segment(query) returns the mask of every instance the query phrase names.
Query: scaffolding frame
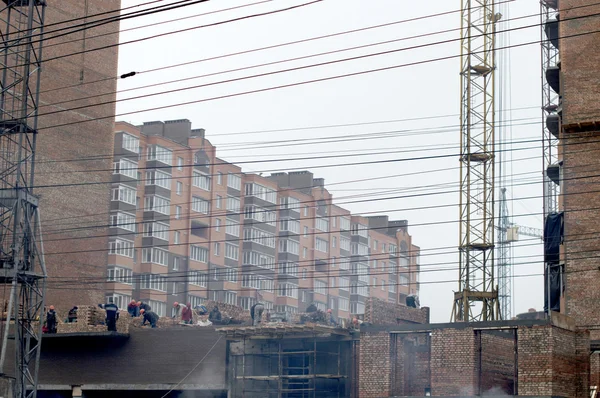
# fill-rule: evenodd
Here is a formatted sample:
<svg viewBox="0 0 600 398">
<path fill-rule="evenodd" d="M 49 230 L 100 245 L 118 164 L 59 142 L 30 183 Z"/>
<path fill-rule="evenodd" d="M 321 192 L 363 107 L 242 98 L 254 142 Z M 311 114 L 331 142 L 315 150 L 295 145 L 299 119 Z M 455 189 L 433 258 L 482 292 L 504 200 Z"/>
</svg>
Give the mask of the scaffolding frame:
<svg viewBox="0 0 600 398">
<path fill-rule="evenodd" d="M 42 44 L 46 2 L 42 0 L 2 0 L 0 12 L 0 62 L 2 66 L 2 74 L 0 78 L 0 283 L 10 287 L 6 319 L 4 325 L 0 358 L 0 374 L 13 389 L 12 397 L 36 397 L 37 381 L 41 343 L 41 320 L 44 303 L 46 270 L 43 255 L 38 198 L 33 194 L 41 65 L 42 61 Z M 8 336 L 14 336 L 14 350 L 15 376 L 5 374 L 5 367 L 8 356 Z"/>
<path fill-rule="evenodd" d="M 459 287 L 455 293 L 451 321 L 456 322 L 467 322 L 499 320 L 499 299 L 494 274 L 494 182 L 495 160 L 495 27 L 500 15 L 496 14 L 495 0 L 462 0 L 461 17 L 461 59 L 460 172 L 459 257 Z"/>
</svg>

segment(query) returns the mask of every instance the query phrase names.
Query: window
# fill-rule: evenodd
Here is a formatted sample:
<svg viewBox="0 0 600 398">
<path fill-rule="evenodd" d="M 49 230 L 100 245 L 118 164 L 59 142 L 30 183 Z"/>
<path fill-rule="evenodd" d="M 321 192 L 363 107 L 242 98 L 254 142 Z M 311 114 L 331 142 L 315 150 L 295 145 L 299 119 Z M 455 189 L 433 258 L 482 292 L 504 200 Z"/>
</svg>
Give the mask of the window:
<svg viewBox="0 0 600 398">
<path fill-rule="evenodd" d="M 132 232 L 136 232 L 136 219 L 135 215 L 127 213 L 122 212 L 118 212 L 115 214 L 111 215 L 111 227 L 116 227 L 124 229 Z"/>
<path fill-rule="evenodd" d="M 161 162 L 167 165 L 171 165 L 172 161 L 172 151 L 167 148 L 157 145 L 153 145 L 148 147 L 148 155 L 147 160 L 156 160 Z"/>
<path fill-rule="evenodd" d="M 369 273 L 367 264 L 363 263 L 355 263 L 353 264 L 352 265 L 352 273 L 357 276 L 358 276 L 358 280 L 362 282 L 369 283 Z"/>
<path fill-rule="evenodd" d="M 271 279 L 261 279 L 260 282 L 260 289 L 269 292 L 273 292 L 274 288 L 274 281 Z"/>
<path fill-rule="evenodd" d="M 388 283 L 388 288 L 390 293 L 396 293 L 396 285 L 395 281 L 390 280 Z"/>
<path fill-rule="evenodd" d="M 289 253 L 298 255 L 299 253 L 299 243 L 288 239 L 280 239 L 279 242 L 279 252 L 282 253 Z"/>
<path fill-rule="evenodd" d="M 113 241 L 109 242 L 109 254 L 113 254 L 131 258 L 135 257 L 134 256 L 134 242 L 121 239 L 116 239 Z"/>
<path fill-rule="evenodd" d="M 155 274 L 142 274 L 140 277 L 140 289 L 149 289 L 161 291 L 166 292 L 167 288 L 167 278 L 163 276 Z"/>
<path fill-rule="evenodd" d="M 337 244 L 337 237 L 333 236 L 335 237 L 332 237 L 332 247 L 335 248 L 336 248 Z"/>
<path fill-rule="evenodd" d="M 167 224 L 155 222 L 145 222 L 143 230 L 143 236 L 148 237 L 153 237 L 164 240 L 169 241 L 169 225 Z"/>
<path fill-rule="evenodd" d="M 139 139 L 136 137 L 132 135 L 123 132 L 122 137 L 122 148 L 132 152 L 137 153 L 139 148 Z"/>
<path fill-rule="evenodd" d="M 352 224 L 351 227 L 351 234 L 353 235 L 357 235 L 361 237 L 368 238 L 368 226 L 367 226 L 360 224 Z"/>
<path fill-rule="evenodd" d="M 350 258 L 346 257 L 340 257 L 339 260 L 339 268 L 342 270 L 348 270 L 350 267 Z"/>
<path fill-rule="evenodd" d="M 373 250 L 377 250 L 378 245 L 378 241 L 376 240 L 374 240 L 373 243 Z"/>
<path fill-rule="evenodd" d="M 245 196 L 253 196 L 262 200 L 275 204 L 278 202 L 276 200 L 277 196 L 276 191 L 272 189 L 256 183 L 246 183 L 245 186 Z"/>
<path fill-rule="evenodd" d="M 174 244 L 180 244 L 180 231 L 174 231 Z"/>
<path fill-rule="evenodd" d="M 217 209 L 221 209 L 222 205 L 222 197 L 218 195 L 216 197 L 216 207 Z"/>
<path fill-rule="evenodd" d="M 214 254 L 215 256 L 219 256 L 220 254 L 220 244 L 219 242 L 215 242 L 214 245 Z"/>
<path fill-rule="evenodd" d="M 314 292 L 320 294 L 327 294 L 327 286 L 326 282 L 319 280 L 315 280 L 314 283 Z"/>
<path fill-rule="evenodd" d="M 238 274 L 236 269 L 234 268 L 226 268 L 225 271 L 225 280 L 233 283 L 237 283 L 238 279 Z"/>
<path fill-rule="evenodd" d="M 220 274 L 219 268 L 215 267 L 213 269 L 213 280 L 218 281 L 219 279 L 219 272 Z"/>
<path fill-rule="evenodd" d="M 182 157 L 178 157 L 177 160 L 177 169 L 181 171 L 182 169 L 183 171 L 183 167 L 184 159 Z"/>
<path fill-rule="evenodd" d="M 309 208 L 310 207 L 306 206 L 304 208 L 304 216 L 306 217 L 308 216 L 308 212 Z"/>
<path fill-rule="evenodd" d="M 224 297 L 224 301 L 226 304 L 235 305 L 236 305 L 237 294 L 233 292 L 225 292 Z"/>
<path fill-rule="evenodd" d="M 210 191 L 210 177 L 195 171 L 193 173 L 193 186 L 208 191 Z"/>
<path fill-rule="evenodd" d="M 302 271 L 302 279 L 305 280 L 307 279 L 307 270 L 304 268 Z"/>
<path fill-rule="evenodd" d="M 253 251 L 243 251 L 243 265 L 254 265 L 259 267 L 268 269 L 273 270 L 275 269 L 275 257 Z"/>
<path fill-rule="evenodd" d="M 192 210 L 199 213 L 208 214 L 209 212 L 209 201 L 206 200 L 199 197 L 194 196 L 192 199 Z"/>
<path fill-rule="evenodd" d="M 208 249 L 199 246 L 191 245 L 190 248 L 190 259 L 196 261 L 200 262 L 207 263 L 208 259 Z"/>
<path fill-rule="evenodd" d="M 146 185 L 154 185 L 170 190 L 171 188 L 171 176 L 164 172 L 157 170 L 147 170 L 146 173 Z"/>
<path fill-rule="evenodd" d="M 362 303 L 357 302 L 353 302 L 352 304 L 351 302 L 351 307 L 350 309 L 352 314 L 361 315 L 359 314 L 364 314 L 365 310 L 365 305 Z"/>
<path fill-rule="evenodd" d="M 349 289 L 349 278 L 345 277 L 339 277 L 338 284 L 338 288 L 341 290 L 348 291 Z"/>
<path fill-rule="evenodd" d="M 342 237 L 340 237 L 340 249 L 343 250 L 350 251 L 350 246 L 351 242 L 349 239 Z"/>
<path fill-rule="evenodd" d="M 299 220 L 283 219 L 281 220 L 280 221 L 280 231 L 286 231 L 294 233 L 299 233 L 300 228 L 300 224 Z"/>
<path fill-rule="evenodd" d="M 113 293 L 113 294 L 106 296 L 106 301 L 107 303 L 111 303 L 117 305 L 121 310 L 121 308 L 125 308 L 131 300 L 131 296 L 121 294 Z"/>
<path fill-rule="evenodd" d="M 331 267 L 334 268 L 335 268 L 336 264 L 336 257 L 331 257 L 330 262 Z"/>
<path fill-rule="evenodd" d="M 300 207 L 300 202 L 298 199 L 291 197 L 281 197 L 280 199 L 281 209 L 299 209 Z"/>
<path fill-rule="evenodd" d="M 381 290 L 383 291 L 387 290 L 385 288 L 385 282 L 382 278 L 381 283 Z"/>
<path fill-rule="evenodd" d="M 290 283 L 278 283 L 277 288 L 277 295 L 280 297 L 288 297 L 297 299 L 298 297 L 298 286 Z"/>
<path fill-rule="evenodd" d="M 221 219 L 217 219 L 219 218 L 215 219 L 215 231 L 218 232 L 220 231 L 221 221 Z"/>
<path fill-rule="evenodd" d="M 217 172 L 217 183 L 218 185 L 222 185 L 222 176 L 223 176 L 221 172 Z"/>
<path fill-rule="evenodd" d="M 114 169 L 113 174 L 120 174 L 137 180 L 137 174 L 138 166 L 136 162 L 129 160 L 125 158 L 121 158 L 119 162 L 114 162 Z"/>
<path fill-rule="evenodd" d="M 204 298 L 191 295 L 189 295 L 189 301 L 193 309 L 194 308 L 197 306 L 205 303 L 206 299 Z"/>
<path fill-rule="evenodd" d="M 375 287 L 377 287 L 377 278 L 375 277 L 373 277 L 373 281 L 372 285 Z"/>
<path fill-rule="evenodd" d="M 386 244 L 384 243 L 383 242 L 381 246 L 382 248 L 382 253 L 385 253 L 386 249 Z"/>
<path fill-rule="evenodd" d="M 174 271 L 178 271 L 179 270 L 179 266 L 180 260 L 178 257 L 174 257 L 173 260 L 173 269 Z"/>
<path fill-rule="evenodd" d="M 339 221 L 340 221 L 339 226 L 340 224 L 340 230 L 350 231 L 350 219 L 345 217 L 341 217 Z"/>
<path fill-rule="evenodd" d="M 175 219 L 180 219 L 181 217 L 182 207 L 180 206 L 176 206 L 175 211 L 176 209 L 175 215 Z"/>
<path fill-rule="evenodd" d="M 239 213 L 240 211 L 240 207 L 241 203 L 240 199 L 232 196 L 228 196 L 227 199 L 227 210 L 233 212 Z"/>
<path fill-rule="evenodd" d="M 168 251 L 157 248 L 143 248 L 142 251 L 142 262 L 149 263 L 155 263 L 160 265 L 167 266 L 168 264 Z"/>
<path fill-rule="evenodd" d="M 237 175 L 230 173 L 228 173 L 227 184 L 228 187 L 235 189 L 239 191 L 241 190 L 241 177 Z"/>
<path fill-rule="evenodd" d="M 353 255 L 368 256 L 369 254 L 369 250 L 367 245 L 360 243 L 355 243 L 355 242 L 351 244 L 351 254 Z"/>
<path fill-rule="evenodd" d="M 339 217 L 335 216 L 333 218 L 332 216 L 332 221 L 333 227 L 336 227 L 337 218 Z"/>
<path fill-rule="evenodd" d="M 329 232 L 329 220 L 328 220 L 324 218 L 317 218 L 316 221 L 316 229 L 317 229 L 324 232 Z"/>
<path fill-rule="evenodd" d="M 253 242 L 268 247 L 275 248 L 275 235 L 255 228 L 244 228 L 244 241 L 249 242 Z"/>
<path fill-rule="evenodd" d="M 368 286 L 366 285 L 356 283 L 352 283 L 351 288 L 350 290 L 351 294 L 357 294 L 366 297 L 370 296 L 369 295 L 368 290 Z"/>
<path fill-rule="evenodd" d="M 331 277 L 333 278 L 330 278 L 330 288 L 335 288 L 336 283 L 335 282 L 336 278 L 335 277 Z"/>
<path fill-rule="evenodd" d="M 303 258 L 307 258 L 307 249 L 308 248 L 304 247 L 303 248 L 302 254 Z"/>
<path fill-rule="evenodd" d="M 309 230 L 307 226 L 304 226 L 303 231 L 303 235 L 304 237 L 308 237 L 308 232 Z"/>
<path fill-rule="evenodd" d="M 256 304 L 257 300 L 255 298 L 247 297 L 240 297 L 239 300 L 239 306 L 245 310 L 250 310 L 253 305 Z"/>
<path fill-rule="evenodd" d="M 166 215 L 170 215 L 170 200 L 156 195 L 145 196 L 145 211 L 154 211 Z"/>
<path fill-rule="evenodd" d="M 226 243 L 225 246 L 226 250 L 225 253 L 225 257 L 237 261 L 239 258 L 239 246 L 231 243 Z"/>
<path fill-rule="evenodd" d="M 208 278 L 207 279 L 207 274 L 200 271 L 190 271 L 188 275 L 188 283 L 194 285 L 202 287 L 206 287 Z"/>
<path fill-rule="evenodd" d="M 395 255 L 397 251 L 397 246 L 392 244 L 389 244 L 388 247 L 388 251 L 391 255 Z"/>
<path fill-rule="evenodd" d="M 176 194 L 178 195 L 182 195 L 183 187 L 183 183 L 179 181 L 177 181 L 176 186 Z"/>
<path fill-rule="evenodd" d="M 259 276 L 252 274 L 244 274 L 242 277 L 242 287 L 257 289 L 260 289 L 260 280 Z"/>
<path fill-rule="evenodd" d="M 325 240 L 320 238 L 316 238 L 315 245 L 316 250 L 324 253 L 328 253 L 328 248 L 329 244 L 328 241 Z"/>
<path fill-rule="evenodd" d="M 252 219 L 261 222 L 268 224 L 266 225 L 276 226 L 276 214 L 274 211 L 270 211 L 260 207 L 254 206 L 248 205 L 250 206 L 245 206 L 244 215 L 244 219 Z"/>
<path fill-rule="evenodd" d="M 121 185 L 122 186 L 113 189 L 113 193 L 112 198 L 113 201 L 119 201 L 133 205 L 136 205 L 136 200 L 137 190 Z"/>
<path fill-rule="evenodd" d="M 285 274 L 295 276 L 299 275 L 298 274 L 298 265 L 297 263 L 287 262 L 280 262 L 278 266 L 278 273 L 281 274 Z"/>
<path fill-rule="evenodd" d="M 157 301 L 153 300 L 149 300 L 148 303 L 151 307 L 154 312 L 160 317 L 165 317 L 166 315 L 166 303 L 164 302 Z"/>
<path fill-rule="evenodd" d="M 400 266 L 407 268 L 410 265 L 409 258 L 403 255 L 402 254 L 399 258 L 400 262 Z"/>
<path fill-rule="evenodd" d="M 109 266 L 107 270 L 108 270 L 107 281 L 110 282 L 114 282 L 126 284 L 131 285 L 133 281 L 133 272 L 131 269 L 127 268 L 113 266 Z"/>
<path fill-rule="evenodd" d="M 338 300 L 338 306 L 339 310 L 345 311 L 349 311 L 349 300 L 341 297 L 339 297 Z"/>
<path fill-rule="evenodd" d="M 232 220 L 227 220 L 226 229 L 226 233 L 233 236 L 238 237 L 240 236 L 240 224 Z"/>
<path fill-rule="evenodd" d="M 409 279 L 407 275 L 406 274 L 402 274 L 401 276 L 400 274 L 400 285 L 403 286 L 408 286 L 409 284 Z"/>
</svg>

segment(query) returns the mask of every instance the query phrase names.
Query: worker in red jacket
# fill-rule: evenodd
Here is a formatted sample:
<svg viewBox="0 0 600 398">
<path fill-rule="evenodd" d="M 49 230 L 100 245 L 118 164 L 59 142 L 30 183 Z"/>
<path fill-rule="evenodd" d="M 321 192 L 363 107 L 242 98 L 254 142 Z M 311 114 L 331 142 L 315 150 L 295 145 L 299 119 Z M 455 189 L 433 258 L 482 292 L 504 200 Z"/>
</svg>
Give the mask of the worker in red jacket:
<svg viewBox="0 0 600 398">
<path fill-rule="evenodd" d="M 191 307 L 191 303 L 187 303 L 187 305 L 186 306 L 182 308 L 181 313 L 182 321 L 186 324 L 192 324 L 193 322 L 193 311 Z"/>
</svg>

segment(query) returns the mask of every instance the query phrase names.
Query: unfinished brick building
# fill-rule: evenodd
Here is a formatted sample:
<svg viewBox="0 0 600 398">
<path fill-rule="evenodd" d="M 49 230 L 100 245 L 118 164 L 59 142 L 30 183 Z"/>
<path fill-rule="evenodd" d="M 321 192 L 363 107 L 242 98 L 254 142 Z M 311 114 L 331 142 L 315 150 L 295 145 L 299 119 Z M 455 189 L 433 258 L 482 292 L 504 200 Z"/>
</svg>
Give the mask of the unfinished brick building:
<svg viewBox="0 0 600 398">
<path fill-rule="evenodd" d="M 109 193 L 113 138 L 114 103 L 90 106 L 97 103 L 114 101 L 116 88 L 119 22 L 115 22 L 65 35 L 66 28 L 101 18 L 94 15 L 121 9 L 121 0 L 88 1 L 65 0 L 46 2 L 46 32 L 43 50 L 44 61 L 41 79 L 40 109 L 35 191 L 40 197 L 40 207 L 47 268 L 49 277 L 46 302 L 67 308 L 75 303 L 95 303 L 104 300 L 104 283 L 77 285 L 77 280 L 102 281 L 106 276 Z M 115 17 L 118 13 L 103 14 L 102 18 Z M 55 25 L 65 20 L 74 20 L 66 24 Z M 90 51 L 105 46 L 104 50 Z"/>
</svg>

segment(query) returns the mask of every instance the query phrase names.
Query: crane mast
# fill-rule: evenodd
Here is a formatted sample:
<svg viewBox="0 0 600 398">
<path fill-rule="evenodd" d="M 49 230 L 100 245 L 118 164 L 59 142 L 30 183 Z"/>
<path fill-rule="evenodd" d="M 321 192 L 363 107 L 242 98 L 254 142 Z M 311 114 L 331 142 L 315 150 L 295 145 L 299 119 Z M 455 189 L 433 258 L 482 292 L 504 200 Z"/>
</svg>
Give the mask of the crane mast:
<svg viewBox="0 0 600 398">
<path fill-rule="evenodd" d="M 15 397 L 35 397 L 41 344 L 41 323 L 44 300 L 46 275 L 40 229 L 38 199 L 33 193 L 41 62 L 42 37 L 46 4 L 44 0 L 3 0 L 0 4 L 0 61 L 2 68 L 0 79 L 0 282 L 6 286 L 9 294 L 3 296 L 6 312 L 3 328 L 1 330 L 0 374 L 8 390 L 6 394 Z M 14 360 L 14 366 L 8 367 L 7 361 Z M 14 368 L 14 374 L 7 372 L 7 368 Z"/>
<path fill-rule="evenodd" d="M 457 322 L 490 321 L 499 319 L 499 307 L 498 292 L 495 282 L 493 258 L 494 254 L 494 211 L 495 95 L 495 26 L 499 16 L 495 11 L 495 2 L 491 0 L 462 0 L 461 15 L 461 125 L 459 245 L 459 283 L 458 290 L 454 295 L 452 321 Z"/>
</svg>

